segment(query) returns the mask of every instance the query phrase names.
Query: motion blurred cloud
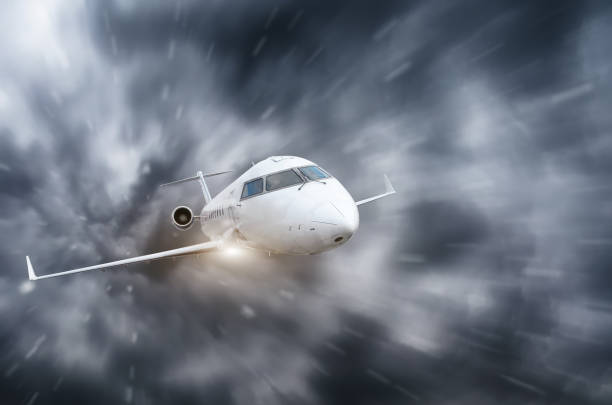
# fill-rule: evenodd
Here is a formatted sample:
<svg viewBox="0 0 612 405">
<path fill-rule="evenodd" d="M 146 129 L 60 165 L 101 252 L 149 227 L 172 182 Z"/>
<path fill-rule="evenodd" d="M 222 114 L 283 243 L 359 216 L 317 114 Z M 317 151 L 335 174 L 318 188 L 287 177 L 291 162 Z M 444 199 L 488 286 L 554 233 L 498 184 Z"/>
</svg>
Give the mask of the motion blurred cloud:
<svg viewBox="0 0 612 405">
<path fill-rule="evenodd" d="M 2 402 L 182 403 L 401 403 L 480 403 L 501 402 L 608 403 L 612 395 L 609 389 L 610 251 L 610 137 L 610 7 L 604 2 L 463 3 L 390 1 L 382 5 L 360 0 L 348 2 L 148 2 L 24 2 L 3 5 L 0 20 L 6 32 L 0 39 L 0 248 L 3 270 L 0 276 Z M 157 184 L 212 168 L 243 170 L 254 160 L 281 154 L 305 156 L 329 169 L 358 199 L 379 191 L 380 173 L 388 173 L 398 191 L 397 198 L 366 208 L 362 225 L 370 231 L 356 235 L 341 251 L 301 259 L 250 255 L 235 262 L 221 258 L 185 259 L 37 284 L 33 290 L 25 280 L 24 255 L 33 251 L 42 273 L 195 243 L 197 232 L 176 233 L 168 222 L 169 211 L 179 203 L 199 207 L 198 187 L 184 186 L 179 194 L 156 194 Z"/>
</svg>

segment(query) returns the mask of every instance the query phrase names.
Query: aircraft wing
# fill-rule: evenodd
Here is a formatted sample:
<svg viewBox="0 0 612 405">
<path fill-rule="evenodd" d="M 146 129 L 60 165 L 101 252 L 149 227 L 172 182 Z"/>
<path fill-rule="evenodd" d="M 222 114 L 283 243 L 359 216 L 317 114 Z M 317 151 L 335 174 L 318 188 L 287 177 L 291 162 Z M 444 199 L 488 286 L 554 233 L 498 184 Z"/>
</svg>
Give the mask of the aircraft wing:
<svg viewBox="0 0 612 405">
<path fill-rule="evenodd" d="M 87 267 L 79 268 L 61 272 L 38 276 L 36 274 L 31 263 L 29 256 L 26 256 L 26 261 L 29 279 L 33 281 L 35 280 L 66 275 L 81 272 L 109 268 L 128 264 L 167 258 L 189 255 L 209 252 L 218 249 L 223 243 L 219 241 L 211 241 L 175 249 L 150 254 L 111 262 Z"/>
<path fill-rule="evenodd" d="M 357 206 L 368 203 L 381 198 L 385 197 L 389 195 L 395 194 L 395 190 L 390 181 L 386 175 L 384 175 L 385 189 L 385 193 L 384 193 L 368 198 L 356 202 Z"/>
</svg>

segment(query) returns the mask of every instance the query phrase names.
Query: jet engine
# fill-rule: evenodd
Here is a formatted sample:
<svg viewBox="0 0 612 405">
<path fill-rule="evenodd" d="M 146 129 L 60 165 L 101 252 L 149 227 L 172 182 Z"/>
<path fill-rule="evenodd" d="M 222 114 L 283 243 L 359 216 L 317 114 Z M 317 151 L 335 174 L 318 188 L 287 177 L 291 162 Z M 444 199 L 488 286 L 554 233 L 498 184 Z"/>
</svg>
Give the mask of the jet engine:
<svg viewBox="0 0 612 405">
<path fill-rule="evenodd" d="M 174 226 L 180 230 L 187 230 L 192 226 L 194 217 L 193 213 L 189 207 L 185 206 L 178 206 L 173 210 L 172 215 L 172 221 Z"/>
</svg>

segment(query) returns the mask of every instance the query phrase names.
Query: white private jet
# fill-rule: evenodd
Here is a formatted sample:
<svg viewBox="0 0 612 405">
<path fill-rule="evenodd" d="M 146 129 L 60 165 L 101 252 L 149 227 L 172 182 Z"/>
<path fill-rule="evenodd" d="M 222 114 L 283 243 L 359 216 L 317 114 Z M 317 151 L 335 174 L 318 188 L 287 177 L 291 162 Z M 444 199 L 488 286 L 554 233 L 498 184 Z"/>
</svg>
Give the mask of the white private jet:
<svg viewBox="0 0 612 405">
<path fill-rule="evenodd" d="M 171 217 L 173 223 L 179 230 L 188 230 L 198 219 L 202 231 L 211 241 L 180 248 L 51 274 L 37 276 L 27 255 L 26 262 L 30 280 L 35 280 L 165 258 L 205 253 L 233 246 L 245 247 L 275 254 L 301 255 L 318 253 L 335 248 L 345 243 L 359 227 L 359 217 L 358 206 L 395 193 L 390 181 L 384 176 L 386 191 L 382 194 L 355 202 L 340 182 L 316 164 L 303 158 L 291 156 L 273 156 L 255 164 L 212 199 L 205 178 L 229 172 L 204 174 L 198 171 L 196 176 L 161 185 L 162 187 L 195 180 L 199 181 L 206 203 L 199 216 L 194 216 L 192 210 L 185 206 L 175 207 Z"/>
</svg>

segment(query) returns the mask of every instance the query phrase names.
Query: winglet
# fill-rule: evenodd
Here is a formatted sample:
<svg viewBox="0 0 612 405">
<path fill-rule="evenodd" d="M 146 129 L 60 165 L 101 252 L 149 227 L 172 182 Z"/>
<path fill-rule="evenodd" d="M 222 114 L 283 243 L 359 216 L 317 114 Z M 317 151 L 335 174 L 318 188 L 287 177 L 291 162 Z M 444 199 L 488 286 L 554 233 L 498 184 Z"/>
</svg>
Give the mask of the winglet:
<svg viewBox="0 0 612 405">
<path fill-rule="evenodd" d="M 35 273 L 30 260 L 29 256 L 26 256 L 26 261 L 28 272 L 28 274 L 29 280 L 34 281 L 38 279 L 38 278 Z"/>
<path fill-rule="evenodd" d="M 384 174 L 385 192 L 388 194 L 392 194 L 396 192 L 394 188 L 386 174 Z"/>
<path fill-rule="evenodd" d="M 381 194 L 368 198 L 358 201 L 355 204 L 358 206 L 374 201 L 379 199 L 396 193 L 395 189 L 386 175 L 384 175 L 385 191 L 385 193 Z"/>
</svg>

